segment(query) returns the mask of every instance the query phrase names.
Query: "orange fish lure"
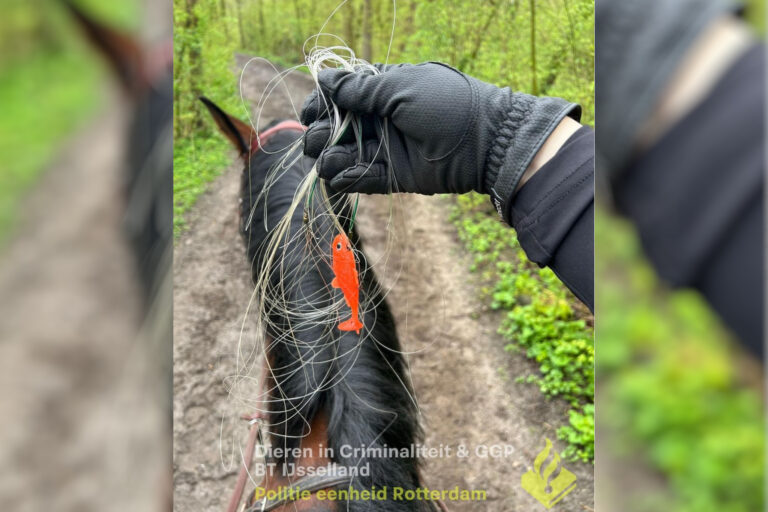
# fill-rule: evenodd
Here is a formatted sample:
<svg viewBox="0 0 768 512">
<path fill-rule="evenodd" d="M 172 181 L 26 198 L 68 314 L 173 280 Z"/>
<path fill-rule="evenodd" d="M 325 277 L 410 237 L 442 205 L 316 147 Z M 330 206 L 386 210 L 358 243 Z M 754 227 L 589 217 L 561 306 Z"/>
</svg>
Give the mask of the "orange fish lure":
<svg viewBox="0 0 768 512">
<path fill-rule="evenodd" d="M 334 288 L 340 288 L 343 293 L 345 301 L 350 308 L 352 314 L 351 318 L 340 323 L 337 327 L 342 331 L 355 331 L 359 334 L 360 330 L 363 326 L 359 318 L 359 284 L 355 256 L 348 237 L 343 233 L 337 235 L 333 241 L 332 248 L 332 268 L 335 276 L 331 283 Z"/>
</svg>

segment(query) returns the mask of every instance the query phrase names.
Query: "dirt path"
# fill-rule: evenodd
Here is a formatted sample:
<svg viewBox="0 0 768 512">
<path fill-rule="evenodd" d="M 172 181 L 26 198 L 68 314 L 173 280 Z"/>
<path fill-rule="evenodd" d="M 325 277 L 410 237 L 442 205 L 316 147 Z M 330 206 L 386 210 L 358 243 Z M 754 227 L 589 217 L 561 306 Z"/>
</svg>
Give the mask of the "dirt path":
<svg viewBox="0 0 768 512">
<path fill-rule="evenodd" d="M 109 108 L 71 138 L 22 205 L 17 231 L 0 255 L 0 384 L 4 391 L 0 397 L 0 415 L 4 420 L 0 432 L 0 464 L 5 470 L 0 483 L 0 510 L 35 511 L 53 508 L 63 511 L 129 510 L 157 510 L 162 490 L 157 468 L 167 464 L 161 436 L 168 424 L 153 398 L 158 384 L 147 365 L 143 345 L 137 341 L 140 312 L 134 262 L 122 235 L 121 223 L 124 206 L 120 192 L 123 160 L 125 117 L 118 94 L 110 94 Z"/>
<path fill-rule="evenodd" d="M 472 451 L 484 445 L 509 445 L 514 450 L 509 457 L 483 458 L 475 455 L 426 460 L 425 481 L 433 489 L 466 488 L 487 490 L 488 502 L 449 502 L 451 511 L 533 511 L 546 509 L 521 489 L 520 479 L 544 444 L 544 437 L 556 440 L 556 429 L 565 419 L 566 404 L 545 399 L 535 386 L 515 383 L 515 378 L 536 370 L 525 358 L 504 353 L 502 340 L 494 333 L 499 320 L 478 301 L 468 262 L 448 220 L 450 202 L 446 198 L 403 195 L 395 203 L 395 218 L 408 217 L 407 231 L 385 225 L 391 208 L 386 197 L 361 197 L 358 221 L 366 252 L 373 262 L 385 254 L 388 232 L 392 245 L 387 268 L 402 270 L 395 283 L 392 272 L 381 274 L 384 287 L 392 287 L 388 298 L 397 319 L 401 342 L 408 351 L 416 394 L 422 411 L 429 447 L 464 445 Z M 232 361 L 241 321 L 251 293 L 249 272 L 237 230 L 236 211 L 240 166 L 232 165 L 204 194 L 190 216 L 190 228 L 182 237 L 175 252 L 174 375 L 175 510 L 221 511 L 236 480 L 234 471 L 222 464 L 219 440 L 245 437 L 246 425 L 222 425 L 221 416 L 235 413 L 222 381 L 233 372 Z M 578 476 L 578 487 L 555 507 L 557 511 L 593 510 L 593 465 L 569 463 L 567 467 Z M 267 65 L 252 61 L 245 76 L 244 89 L 249 100 L 255 102 L 274 73 Z M 307 76 L 294 75 L 289 82 L 298 109 L 311 85 Z M 275 97 L 264 113 L 263 121 L 290 115 L 288 100 Z M 240 67 L 247 59 L 238 56 Z"/>
</svg>

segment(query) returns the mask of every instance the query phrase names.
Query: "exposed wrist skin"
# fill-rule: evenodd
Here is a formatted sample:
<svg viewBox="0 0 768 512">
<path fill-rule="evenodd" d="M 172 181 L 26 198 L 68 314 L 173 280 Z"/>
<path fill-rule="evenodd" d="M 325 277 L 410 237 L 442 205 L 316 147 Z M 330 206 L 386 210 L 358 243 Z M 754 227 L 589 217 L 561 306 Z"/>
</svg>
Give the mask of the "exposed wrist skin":
<svg viewBox="0 0 768 512">
<path fill-rule="evenodd" d="M 559 150 L 573 134 L 581 128 L 582 124 L 569 117 L 565 117 L 550 135 L 536 154 L 521 178 L 515 190 L 515 193 L 521 189 L 523 185 L 541 169 Z"/>
<path fill-rule="evenodd" d="M 681 62 L 679 67 L 662 93 L 650 116 L 641 127 L 635 141 L 635 149 L 644 150 L 650 147 L 672 126 L 689 112 L 705 97 L 731 65 L 747 51 L 756 39 L 746 23 L 728 14 L 713 21 L 694 42 Z"/>
</svg>

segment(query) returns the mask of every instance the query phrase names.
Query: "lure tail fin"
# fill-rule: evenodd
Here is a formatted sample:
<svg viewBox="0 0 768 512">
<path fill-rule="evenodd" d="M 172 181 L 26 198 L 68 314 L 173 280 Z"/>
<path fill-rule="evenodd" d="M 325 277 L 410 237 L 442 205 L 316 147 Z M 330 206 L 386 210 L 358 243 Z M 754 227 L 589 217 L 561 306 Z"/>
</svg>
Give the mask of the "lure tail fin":
<svg viewBox="0 0 768 512">
<path fill-rule="evenodd" d="M 339 330 L 344 331 L 355 331 L 358 335 L 360 332 L 360 330 L 363 326 L 362 322 L 357 318 L 353 317 L 341 323 L 338 326 Z"/>
</svg>

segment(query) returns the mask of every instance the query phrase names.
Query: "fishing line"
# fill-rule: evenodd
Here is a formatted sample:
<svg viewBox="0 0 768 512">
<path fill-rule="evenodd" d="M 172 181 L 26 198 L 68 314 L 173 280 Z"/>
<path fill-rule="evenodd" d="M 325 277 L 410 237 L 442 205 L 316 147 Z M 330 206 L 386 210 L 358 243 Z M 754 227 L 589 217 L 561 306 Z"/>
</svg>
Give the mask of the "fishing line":
<svg viewBox="0 0 768 512">
<path fill-rule="evenodd" d="M 357 223 L 360 196 L 331 195 L 313 164 L 296 188 L 289 205 L 276 222 L 267 207 L 272 188 L 303 160 L 301 138 L 286 147 L 267 150 L 257 134 L 256 142 L 265 154 L 286 153 L 267 173 L 261 190 L 248 192 L 251 209 L 243 223 L 243 232 L 250 245 L 255 220 L 259 213 L 266 237 L 258 243 L 259 266 L 253 269 L 254 287 L 241 322 L 235 357 L 235 373 L 225 379 L 228 396 L 239 408 L 266 413 L 280 411 L 282 420 L 263 427 L 267 438 L 288 440 L 304 437 L 311 428 L 304 411 L 317 395 L 339 385 L 346 385 L 345 378 L 355 366 L 363 343 L 373 343 L 420 413 L 414 394 L 409 390 L 410 372 L 399 376 L 381 349 L 403 356 L 407 362 L 410 352 L 394 349 L 364 327 L 355 341 L 340 350 L 338 320 L 348 317 L 350 309 L 342 296 L 329 286 L 309 293 L 299 287 L 304 275 L 326 272 L 333 263 L 328 241 L 338 234 L 351 232 Z M 332 132 L 326 147 L 337 143 L 350 129 L 358 148 L 358 156 L 363 157 L 363 126 L 361 117 L 341 110 L 320 90 L 318 76 L 323 69 L 333 68 L 355 73 L 380 74 L 379 68 L 358 57 L 342 38 L 325 31 L 331 19 L 349 0 L 343 0 L 330 14 L 317 33 L 307 38 L 302 45 L 303 63 L 281 71 L 267 59 L 256 57 L 248 60 L 241 71 L 239 87 L 241 102 L 249 123 L 258 135 L 262 130 L 262 118 L 273 94 L 285 94 L 296 120 L 300 116 L 286 79 L 291 74 L 305 68 L 313 80 L 319 99 L 327 110 Z M 390 254 L 397 245 L 398 226 L 405 227 L 405 213 L 394 203 L 403 199 L 389 192 L 387 217 L 382 229 L 386 234 L 384 249 L 378 258 L 370 260 L 355 247 L 351 246 L 360 283 L 367 279 L 377 282 L 376 288 L 359 295 L 359 316 L 377 321 L 377 307 L 386 299 L 402 273 L 407 258 L 401 258 L 394 269 L 390 263 Z M 247 105 L 244 84 L 248 67 L 258 61 L 267 63 L 275 72 L 256 102 L 254 117 Z M 289 397 L 280 384 L 303 373 L 317 387 Z M 265 356 L 280 346 L 295 351 L 296 359 L 281 366 L 271 364 Z M 387 120 L 376 127 L 383 136 L 378 150 L 390 162 Z M 384 65 L 389 62 L 396 22 L 396 1 L 392 0 L 392 22 Z M 290 435 L 286 429 L 295 419 L 306 425 L 302 435 Z M 387 286 L 367 275 L 374 270 L 391 281 Z M 256 390 L 262 370 L 267 372 L 265 389 Z M 325 333 L 321 338 L 307 337 L 318 326 Z M 396 191 L 392 170 L 388 165 L 390 191 Z M 325 368 L 322 375 L 308 375 L 317 368 Z M 293 222 L 297 213 L 302 220 L 298 228 Z M 223 443 L 223 417 L 219 440 Z M 407 311 L 403 322 L 407 333 Z M 282 319 L 278 325 L 272 318 Z"/>
</svg>

